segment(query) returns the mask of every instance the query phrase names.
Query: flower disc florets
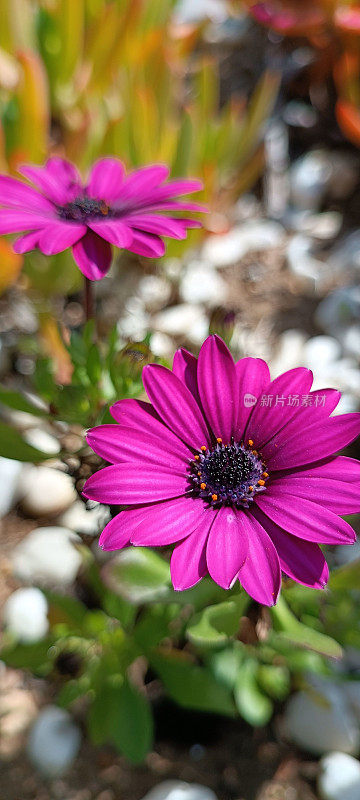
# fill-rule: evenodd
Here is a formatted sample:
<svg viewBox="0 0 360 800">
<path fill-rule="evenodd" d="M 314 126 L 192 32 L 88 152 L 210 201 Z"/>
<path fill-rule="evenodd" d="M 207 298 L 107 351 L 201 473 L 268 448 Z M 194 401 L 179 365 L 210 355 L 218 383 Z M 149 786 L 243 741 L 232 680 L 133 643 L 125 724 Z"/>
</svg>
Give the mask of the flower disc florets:
<svg viewBox="0 0 360 800">
<path fill-rule="evenodd" d="M 231 444 L 224 444 L 221 438 L 218 438 L 215 447 L 209 449 L 204 445 L 191 463 L 190 483 L 195 495 L 201 497 L 213 506 L 232 505 L 238 508 L 247 508 L 257 493 L 263 491 L 268 477 L 264 463 L 256 450 L 252 449 L 253 443 L 250 439 L 246 444 L 232 440 Z"/>
<path fill-rule="evenodd" d="M 107 204 L 102 200 L 98 200 L 84 196 L 79 196 L 74 201 L 58 207 L 58 216 L 62 219 L 69 221 L 77 221 L 82 223 L 86 223 L 92 220 L 101 219 L 105 217 L 111 217 L 115 216 L 113 212 Z"/>
</svg>

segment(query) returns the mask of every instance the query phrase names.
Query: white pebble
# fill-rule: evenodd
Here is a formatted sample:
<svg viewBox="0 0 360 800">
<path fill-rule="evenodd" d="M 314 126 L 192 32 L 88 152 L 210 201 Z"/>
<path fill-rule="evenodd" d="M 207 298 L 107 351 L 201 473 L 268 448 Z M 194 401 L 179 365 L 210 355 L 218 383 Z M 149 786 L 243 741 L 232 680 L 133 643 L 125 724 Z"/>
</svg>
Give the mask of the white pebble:
<svg viewBox="0 0 360 800">
<path fill-rule="evenodd" d="M 91 536 L 97 536 L 110 519 L 110 515 L 108 507 L 103 505 L 98 504 L 93 508 L 87 509 L 85 505 L 81 500 L 77 500 L 74 504 L 57 519 L 58 524 L 76 533 Z"/>
<path fill-rule="evenodd" d="M 332 363 L 341 357 L 341 347 L 336 339 L 332 337 L 323 335 L 319 335 L 309 339 L 304 346 L 304 356 L 303 356 L 305 365 L 311 369 L 317 370 L 319 365 L 324 366 Z"/>
<path fill-rule="evenodd" d="M 289 329 L 281 334 L 279 338 L 275 357 L 271 360 L 271 373 L 273 377 L 277 376 L 288 370 L 297 366 L 302 362 L 303 356 L 303 350 L 305 342 L 305 335 L 303 331 L 296 329 Z"/>
<path fill-rule="evenodd" d="M 156 330 L 171 336 L 188 336 L 188 338 L 193 338 L 195 332 L 196 341 L 205 330 L 205 337 L 208 326 L 208 322 L 203 309 L 201 305 L 187 303 L 183 303 L 166 309 L 156 315 L 153 321 L 153 326 Z"/>
<path fill-rule="evenodd" d="M 3 614 L 4 623 L 9 632 L 14 635 L 16 639 L 28 643 L 37 641 L 44 637 L 48 631 L 49 625 L 47 617 L 48 603 L 43 593 L 38 588 L 32 587 L 17 589 L 7 600 L 4 607 Z"/>
<path fill-rule="evenodd" d="M 284 715 L 284 725 L 287 738 L 303 749 L 316 755 L 322 755 L 332 750 L 339 751 L 355 755 L 359 752 L 360 744 L 360 733 L 358 724 L 353 713 L 346 703 L 346 697 L 340 687 L 329 683 L 324 686 L 306 691 L 300 691 L 294 694 L 288 701 Z"/>
<path fill-rule="evenodd" d="M 23 478 L 23 495 L 21 503 L 23 509 L 26 513 L 35 518 L 40 517 L 50 517 L 58 515 L 67 509 L 77 498 L 71 477 L 68 475 L 58 470 L 42 466 L 29 468 Z"/>
<path fill-rule="evenodd" d="M 40 428 L 35 427 L 30 429 L 24 434 L 24 438 L 28 444 L 49 455 L 57 455 L 60 451 L 60 444 L 57 438 Z"/>
<path fill-rule="evenodd" d="M 201 262 L 193 262 L 187 267 L 182 278 L 179 288 L 181 299 L 190 303 L 203 303 L 212 306 L 216 306 L 225 302 L 227 295 L 227 287 L 225 283 L 213 268 Z"/>
<path fill-rule="evenodd" d="M 167 334 L 159 332 L 152 333 L 150 340 L 150 348 L 152 353 L 156 356 L 160 358 L 171 358 L 176 350 L 176 346 L 173 340 Z"/>
<path fill-rule="evenodd" d="M 142 800 L 218 800 L 215 794 L 209 787 L 194 783 L 187 783 L 183 781 L 167 780 L 152 788 L 145 796 Z"/>
<path fill-rule="evenodd" d="M 60 527 L 44 527 L 35 529 L 14 549 L 12 561 L 14 573 L 19 580 L 32 584 L 64 586 L 72 583 L 75 578 L 81 563 L 81 556 L 74 545 L 80 540 L 73 531 Z"/>
<path fill-rule="evenodd" d="M 50 778 L 61 777 L 71 765 L 76 757 L 80 747 L 81 739 L 81 734 L 79 729 L 68 712 L 55 706 L 48 706 L 41 710 L 30 732 L 27 747 L 28 756 L 33 765 L 44 777 Z"/>
<path fill-rule="evenodd" d="M 331 752 L 320 760 L 320 775 L 318 781 L 318 789 L 322 800 L 359 800 L 360 796 L 360 762 L 346 753 L 338 752 Z"/>
<path fill-rule="evenodd" d="M 138 294 L 147 309 L 151 311 L 155 311 L 159 310 L 167 304 L 170 298 L 172 289 L 168 281 L 156 275 L 145 275 L 140 281 L 138 287 Z"/>
<path fill-rule="evenodd" d="M 289 243 L 286 252 L 287 262 L 291 272 L 299 277 L 311 282 L 316 285 L 320 281 L 328 277 L 330 271 L 327 264 L 313 257 L 312 253 L 313 243 L 311 239 L 303 234 L 296 234 Z"/>
<path fill-rule="evenodd" d="M 0 500 L 0 518 L 6 515 L 11 509 L 18 498 L 21 494 L 22 475 L 23 469 L 23 464 L 15 460 L 0 457 L 0 483 L 1 487 Z"/>
<path fill-rule="evenodd" d="M 245 256 L 247 252 L 263 250 L 280 245 L 284 237 L 284 228 L 278 223 L 267 220 L 254 220 L 235 227 L 225 234 L 210 236 L 205 243 L 201 255 L 203 261 L 211 263 L 216 267 L 224 267 L 235 263 Z"/>
<path fill-rule="evenodd" d="M 302 209 L 317 210 L 320 205 L 330 181 L 332 172 L 331 159 L 327 152 L 320 150 L 314 150 L 296 160 L 292 166 L 290 172 L 291 197 L 294 204 L 297 208 Z"/>
</svg>

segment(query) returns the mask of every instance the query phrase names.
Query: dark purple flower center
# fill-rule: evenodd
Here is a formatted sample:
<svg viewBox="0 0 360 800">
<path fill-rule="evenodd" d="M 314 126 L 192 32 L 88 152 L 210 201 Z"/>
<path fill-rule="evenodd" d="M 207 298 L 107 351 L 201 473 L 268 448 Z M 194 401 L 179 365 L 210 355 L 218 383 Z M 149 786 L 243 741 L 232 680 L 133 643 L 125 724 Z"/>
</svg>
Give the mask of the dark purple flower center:
<svg viewBox="0 0 360 800">
<path fill-rule="evenodd" d="M 86 223 L 92 220 L 114 217 L 114 213 L 104 201 L 84 196 L 79 196 L 74 201 L 70 202 L 63 206 L 58 206 L 58 214 L 60 218 L 69 221 L 75 221 L 81 223 Z"/>
<path fill-rule="evenodd" d="M 226 446 L 219 437 L 215 447 L 207 449 L 204 445 L 191 463 L 190 485 L 194 493 L 202 498 L 212 505 L 233 505 L 237 507 L 247 507 L 257 493 L 263 491 L 268 477 L 265 465 L 257 451 L 253 449 L 253 442 L 249 439 L 247 444 L 233 442 Z"/>
</svg>

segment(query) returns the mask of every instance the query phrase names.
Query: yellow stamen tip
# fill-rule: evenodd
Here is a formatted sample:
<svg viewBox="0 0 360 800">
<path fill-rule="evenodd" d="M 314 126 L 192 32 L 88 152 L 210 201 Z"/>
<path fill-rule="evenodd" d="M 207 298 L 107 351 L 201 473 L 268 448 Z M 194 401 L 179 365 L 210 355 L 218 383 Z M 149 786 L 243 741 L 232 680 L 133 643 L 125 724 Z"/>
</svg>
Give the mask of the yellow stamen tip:
<svg viewBox="0 0 360 800">
<path fill-rule="evenodd" d="M 206 489 L 206 483 L 201 483 L 200 486 L 201 489 L 204 490 Z"/>
<path fill-rule="evenodd" d="M 254 443 L 252 439 L 250 439 L 248 440 L 248 444 L 251 448 L 252 447 Z"/>
<path fill-rule="evenodd" d="M 218 442 L 216 443 L 220 443 L 218 444 L 222 443 L 222 438 L 220 437 L 218 437 L 216 441 Z"/>
<path fill-rule="evenodd" d="M 204 444 L 200 449 L 204 452 L 208 449 L 207 448 Z"/>
<path fill-rule="evenodd" d="M 268 478 L 269 476 L 269 475 L 265 470 L 262 474 L 262 475 L 264 478 Z"/>
<path fill-rule="evenodd" d="M 258 479 L 258 484 L 259 486 L 263 486 L 265 485 L 265 481 L 261 479 L 259 481 Z"/>
<path fill-rule="evenodd" d="M 219 498 L 218 497 L 217 494 L 212 494 L 212 500 L 215 501 Z"/>
<path fill-rule="evenodd" d="M 197 460 L 199 460 L 200 456 L 199 455 L 195 455 L 194 459 Z"/>
<path fill-rule="evenodd" d="M 255 455 L 255 457 L 258 453 L 258 451 L 254 449 L 255 450 L 252 450 L 253 455 Z"/>
</svg>

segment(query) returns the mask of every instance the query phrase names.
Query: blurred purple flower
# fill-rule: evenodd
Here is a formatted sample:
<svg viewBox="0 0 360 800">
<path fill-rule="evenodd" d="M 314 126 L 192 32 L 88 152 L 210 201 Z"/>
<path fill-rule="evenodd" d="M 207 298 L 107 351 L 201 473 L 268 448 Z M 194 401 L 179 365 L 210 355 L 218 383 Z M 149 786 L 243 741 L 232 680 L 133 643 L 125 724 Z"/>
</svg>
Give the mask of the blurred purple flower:
<svg viewBox="0 0 360 800">
<path fill-rule="evenodd" d="M 99 280 L 108 272 L 112 258 L 111 244 L 150 258 L 162 256 L 165 251 L 163 235 L 178 239 L 186 238 L 187 229 L 201 227 L 199 220 L 176 217 L 178 211 L 206 211 L 205 207 L 188 201 L 180 202 L 175 197 L 203 189 L 201 181 L 180 179 L 165 182 L 169 175 L 169 169 L 163 165 L 146 166 L 126 175 L 122 162 L 113 158 L 102 158 L 92 166 L 87 184 L 83 185 L 75 166 L 60 157 L 51 157 L 43 167 L 32 165 L 23 166 L 19 171 L 37 187 L 37 190 L 12 177 L 0 176 L 0 234 L 27 232 L 13 243 L 15 252 L 24 253 L 37 248 L 47 255 L 53 255 L 71 247 L 75 261 L 85 277 L 91 280 Z M 170 216 L 162 215 L 159 211 L 170 212 Z"/>
<path fill-rule="evenodd" d="M 244 358 L 235 364 L 224 342 L 216 336 L 209 336 L 201 347 L 198 360 L 184 349 L 178 350 L 174 357 L 173 372 L 160 365 L 147 365 L 143 370 L 143 382 L 151 404 L 131 399 L 122 400 L 112 405 L 111 412 L 118 425 L 102 425 L 88 432 L 87 441 L 95 451 L 112 464 L 93 475 L 86 483 L 84 496 L 108 504 L 130 506 L 112 519 L 101 534 L 100 545 L 106 550 L 116 550 L 130 545 L 157 546 L 178 543 L 171 558 L 171 574 L 174 588 L 181 591 L 192 586 L 208 573 L 222 588 L 229 589 L 237 578 L 251 596 L 260 603 L 271 605 L 277 601 L 282 571 L 300 584 L 323 589 L 328 579 L 328 568 L 319 544 L 353 544 L 355 532 L 339 515 L 360 512 L 360 463 L 352 458 L 333 455 L 351 442 L 360 433 L 360 413 L 330 417 L 340 398 L 340 392 L 330 389 L 311 393 L 312 372 L 304 368 L 293 369 L 271 381 L 267 365 L 262 359 Z"/>
</svg>

